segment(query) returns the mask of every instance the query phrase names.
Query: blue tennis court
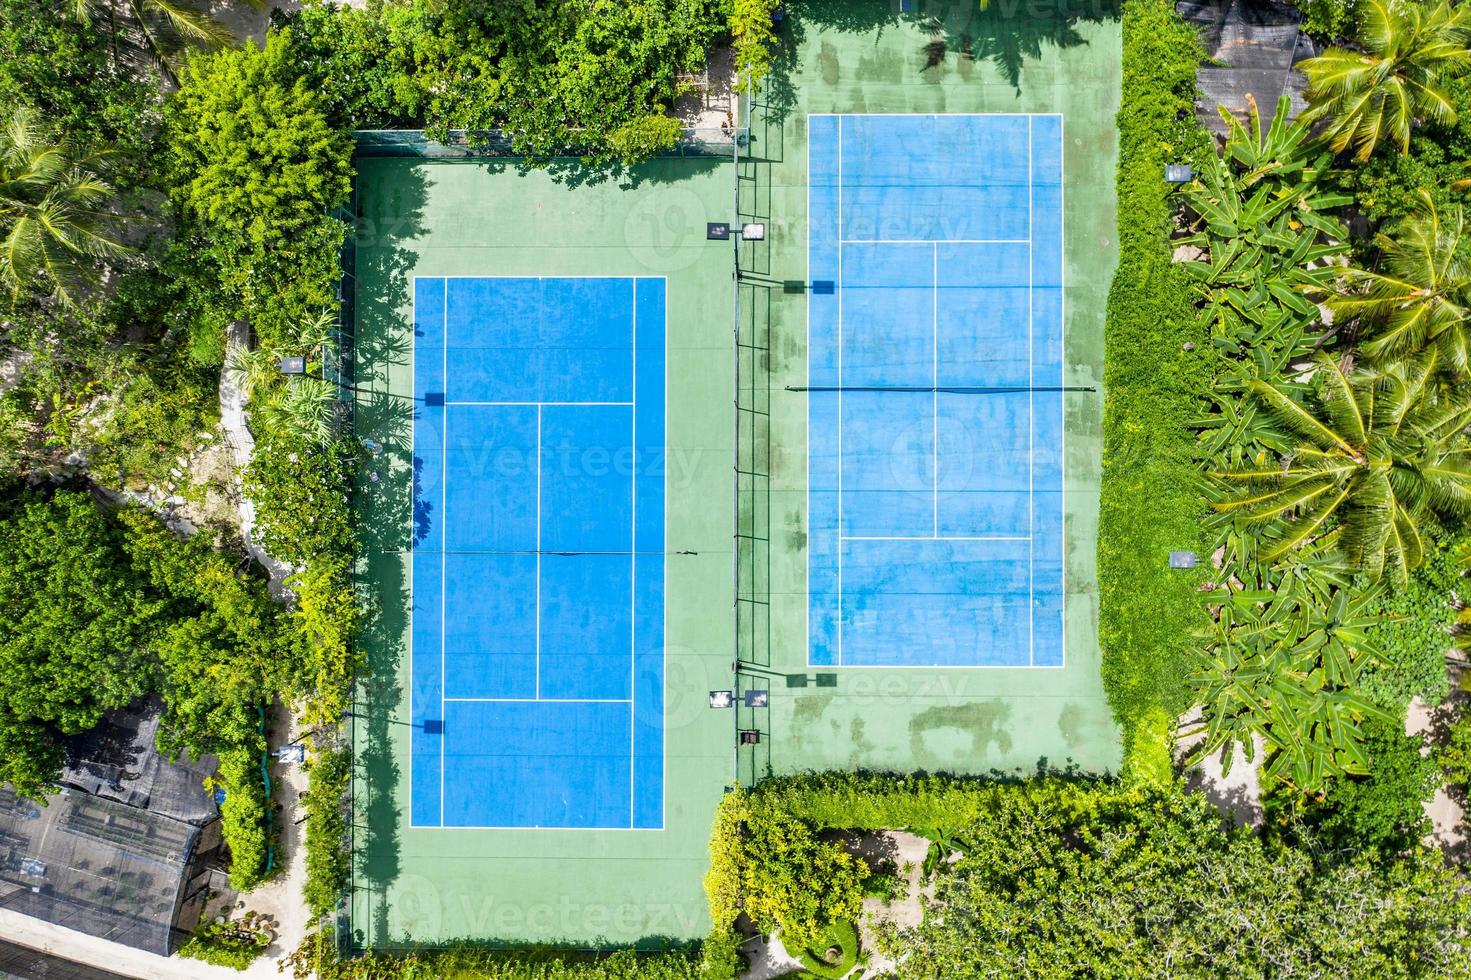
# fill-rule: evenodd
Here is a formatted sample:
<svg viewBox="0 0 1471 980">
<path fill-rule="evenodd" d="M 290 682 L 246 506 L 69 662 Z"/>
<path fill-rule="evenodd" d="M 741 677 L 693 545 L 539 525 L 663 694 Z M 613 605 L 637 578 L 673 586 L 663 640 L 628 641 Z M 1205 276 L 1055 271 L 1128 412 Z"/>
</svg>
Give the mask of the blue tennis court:
<svg viewBox="0 0 1471 980">
<path fill-rule="evenodd" d="M 868 667 L 1054 667 L 1063 665 L 1062 117 L 1055 115 L 809 115 L 809 662 L 814 665 Z"/>
<path fill-rule="evenodd" d="M 419 278 L 414 281 L 414 533 L 413 556 L 411 822 L 416 827 L 594 828 L 653 829 L 663 827 L 665 286 L 663 278 Z"/>
</svg>

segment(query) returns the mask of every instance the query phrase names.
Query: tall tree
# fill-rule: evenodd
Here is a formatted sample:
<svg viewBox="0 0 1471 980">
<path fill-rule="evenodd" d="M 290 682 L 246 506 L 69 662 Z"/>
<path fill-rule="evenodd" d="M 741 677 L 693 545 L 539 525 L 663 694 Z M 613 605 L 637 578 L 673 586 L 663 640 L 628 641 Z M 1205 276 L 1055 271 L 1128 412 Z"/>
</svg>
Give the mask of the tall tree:
<svg viewBox="0 0 1471 980">
<path fill-rule="evenodd" d="M 1328 299 L 1336 319 L 1361 318 L 1380 328 L 1361 344 L 1361 350 L 1373 360 L 1390 361 L 1412 355 L 1434 344 L 1442 364 L 1460 375 L 1471 371 L 1471 267 L 1468 261 L 1465 214 L 1458 205 L 1442 216 L 1427 189 L 1420 190 L 1421 210 L 1400 222 L 1392 235 L 1381 233 L 1377 239 L 1381 260 L 1375 269 L 1347 268 L 1343 275 L 1343 290 Z"/>
<path fill-rule="evenodd" d="M 1402 153 L 1408 149 L 1411 130 L 1417 121 L 1453 122 L 1457 116 L 1454 102 L 1441 85 L 1443 78 L 1471 67 L 1471 52 L 1466 45 L 1471 33 L 1471 7 L 1442 0 L 1432 3 L 1367 0 L 1362 9 L 1359 40 L 1364 50 L 1332 48 L 1319 57 L 1306 60 L 1299 67 L 1308 76 L 1308 109 L 1301 118 L 1309 124 L 1326 123 L 1325 136 L 1336 153 L 1353 147 L 1358 160 L 1367 160 L 1382 141 L 1391 140 Z"/>
<path fill-rule="evenodd" d="M 1425 556 L 1419 522 L 1428 512 L 1457 517 L 1471 516 L 1471 453 L 1462 434 L 1471 420 L 1471 396 L 1435 386 L 1436 356 L 1434 352 L 1376 373 L 1348 374 L 1336 360 L 1321 354 L 1316 363 L 1317 397 L 1303 400 L 1277 386 L 1258 380 L 1249 385 L 1250 392 L 1286 432 L 1296 437 L 1298 445 L 1281 460 L 1255 459 L 1245 465 L 1211 473 L 1231 494 L 1214 505 L 1241 524 L 1268 529 L 1261 559 L 1271 561 L 1340 524 L 1340 545 L 1352 565 L 1375 579 L 1389 571 L 1401 582 Z"/>
<path fill-rule="evenodd" d="M 128 254 L 128 249 L 116 238 L 117 215 L 110 205 L 115 192 L 105 178 L 106 153 L 82 153 L 62 141 L 53 140 L 32 109 L 15 106 L 0 123 L 0 241 L 0 280 L 14 299 L 26 293 L 47 294 L 64 305 L 75 304 L 84 285 L 96 279 L 98 268 L 107 260 Z"/>
</svg>

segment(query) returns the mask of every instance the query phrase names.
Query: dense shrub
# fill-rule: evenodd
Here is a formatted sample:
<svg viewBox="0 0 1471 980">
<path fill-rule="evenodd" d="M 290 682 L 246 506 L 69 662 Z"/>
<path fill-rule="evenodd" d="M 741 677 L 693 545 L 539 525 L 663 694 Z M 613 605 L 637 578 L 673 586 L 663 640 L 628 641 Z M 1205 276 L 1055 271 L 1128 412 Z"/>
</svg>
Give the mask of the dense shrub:
<svg viewBox="0 0 1471 980">
<path fill-rule="evenodd" d="M 231 888 L 244 891 L 257 885 L 276 869 L 270 867 L 271 833 L 268 823 L 268 815 L 271 805 L 261 771 L 261 755 L 265 744 L 263 736 L 258 743 L 220 751 L 218 776 L 214 786 L 225 791 L 226 796 L 220 806 L 221 832 L 231 854 L 230 877 Z"/>
<path fill-rule="evenodd" d="M 306 824 L 306 878 L 304 894 L 308 909 L 315 915 L 323 916 L 335 909 L 347 886 L 351 857 L 348 850 L 346 797 L 351 771 L 351 753 L 345 750 L 325 750 L 315 754 L 309 763 L 308 772 L 309 785 L 304 804 Z"/>
<path fill-rule="evenodd" d="M 262 578 L 243 571 L 246 566 L 239 554 L 213 548 L 203 535 L 183 540 L 142 510 L 102 511 L 88 493 L 63 488 L 47 495 L 32 491 L 13 495 L 0 515 L 0 604 L 10 625 L 0 649 L 0 777 L 28 795 L 43 793 L 54 781 L 61 764 L 60 736 L 92 728 L 105 710 L 126 706 L 147 693 L 159 693 L 164 704 L 157 744 L 166 753 L 216 754 L 220 761 L 216 780 L 228 793 L 222 811 L 224 837 L 234 857 L 231 876 L 237 887 L 250 887 L 265 870 L 267 797 L 259 762 L 266 743 L 260 731 L 260 706 L 276 693 L 299 687 L 301 674 L 283 612 L 271 600 Z"/>
<path fill-rule="evenodd" d="M 1180 977 L 1345 976 L 1398 977 L 1460 975 L 1471 969 L 1471 935 L 1465 925 L 1471 902 L 1460 875 L 1445 867 L 1439 854 L 1416 850 L 1385 870 L 1364 861 L 1320 864 L 1309 847 L 1282 847 L 1224 827 L 1219 814 L 1201 796 L 1123 790 L 1101 783 L 1076 793 L 1067 806 L 1021 789 L 999 795 L 997 808 L 969 831 L 963 858 L 939 870 L 936 904 L 917 929 L 883 928 L 879 943 L 909 977 L 939 980 L 963 976 L 1176 976 Z"/>
<path fill-rule="evenodd" d="M 516 152 L 539 162 L 572 151 L 598 161 L 635 160 L 671 146 L 679 127 L 660 121 L 680 92 L 678 74 L 702 69 L 707 49 L 727 31 L 728 4 L 717 0 L 601 0 L 580 4 L 464 4 L 435 0 L 412 0 L 359 11 L 334 11 L 321 6 L 281 19 L 284 35 L 316 88 L 332 93 L 333 118 L 356 127 L 420 126 L 441 139 L 451 130 L 469 130 L 472 142 L 485 130 L 504 130 Z M 745 50 L 765 39 L 748 32 L 752 39 Z"/>
<path fill-rule="evenodd" d="M 336 962 L 329 947 L 299 951 L 292 962 L 297 980 L 315 977 L 319 980 L 734 980 L 735 974 L 708 970 L 696 946 L 662 953 L 642 953 L 626 950 L 606 955 L 580 954 L 551 950 L 494 950 L 470 946 L 418 951 L 404 956 L 372 954 Z"/>
<path fill-rule="evenodd" d="M 281 344 L 317 310 L 335 304 L 335 286 L 339 278 L 338 253 L 348 227 L 334 216 L 349 198 L 351 173 L 351 140 L 328 120 L 320 91 L 301 75 L 288 43 L 273 34 L 264 48 L 225 49 L 190 60 L 181 78 L 181 89 L 169 103 L 168 120 L 173 196 L 215 266 L 223 293 L 237 297 L 237 315 L 249 320 L 266 347 Z"/>
<path fill-rule="evenodd" d="M 213 965 L 244 971 L 265 951 L 269 943 L 268 935 L 263 932 L 241 929 L 229 922 L 223 923 L 211 922 L 202 926 L 176 951 L 181 958 L 199 960 Z"/>
<path fill-rule="evenodd" d="M 353 460 L 345 443 L 321 447 L 291 434 L 266 432 L 257 441 L 250 463 L 242 475 L 244 492 L 256 505 L 257 533 L 260 543 L 272 556 L 302 568 L 316 558 L 334 558 L 349 554 L 352 541 L 352 517 L 347 493 Z"/>
<path fill-rule="evenodd" d="M 162 100 L 155 78 L 138 75 L 119 39 L 108 32 L 105 23 L 81 24 L 68 11 L 32 0 L 0 0 L 0 105 L 30 104 L 75 142 L 93 148 L 106 146 L 119 153 L 119 163 L 128 171 L 127 185 L 138 179 L 147 180 L 153 169 L 144 164 L 143 155 L 159 118 Z"/>
<path fill-rule="evenodd" d="M 129 568 L 122 529 L 101 512 L 86 493 L 66 490 L 48 499 L 32 491 L 9 497 L 0 513 L 0 610 L 6 625 L 0 644 L 0 782 L 9 782 L 22 794 L 39 796 L 53 785 L 63 761 L 62 736 L 86 731 L 98 723 L 106 710 L 126 706 L 149 690 L 155 668 L 147 644 L 162 622 L 168 604 Z"/>
<path fill-rule="evenodd" d="M 767 805 L 764 797 L 737 792 L 726 796 L 717 819 L 712 856 L 712 870 L 706 881 L 716 930 L 728 929 L 737 911 L 743 912 L 766 933 L 780 928 L 784 943 L 796 950 L 816 941 L 819 934 L 837 922 L 855 920 L 860 912 L 864 882 L 870 870 L 863 861 L 847 853 L 838 842 L 819 838 L 814 824 L 786 809 Z"/>
<path fill-rule="evenodd" d="M 1357 209 L 1374 222 L 1388 223 L 1414 212 L 1419 205 L 1422 190 L 1430 193 L 1438 206 L 1445 209 L 1464 202 L 1464 192 L 1458 182 L 1471 178 L 1471 113 L 1460 111 L 1454 123 L 1430 121 L 1413 129 L 1408 152 L 1380 152 L 1364 162 L 1340 168 L 1333 175 L 1343 189 L 1354 196 Z M 1471 106 L 1471 76 L 1461 76 L 1442 80 L 1445 87 L 1457 107 Z"/>
<path fill-rule="evenodd" d="M 1397 719 L 1391 722 L 1372 721 L 1365 724 L 1365 744 L 1369 758 L 1369 774 L 1357 777 L 1342 777 L 1331 782 L 1320 801 L 1297 802 L 1285 786 L 1277 791 L 1273 811 L 1281 810 L 1280 819 L 1302 821 L 1302 826 L 1324 847 L 1349 855 L 1360 854 L 1392 861 L 1418 846 L 1431 826 L 1423 808 L 1439 784 L 1442 776 L 1434 758 L 1421 754 L 1422 740 L 1406 735 Z"/>
<path fill-rule="evenodd" d="M 1141 720 L 1158 707 L 1174 716 L 1188 705 L 1186 650 L 1202 615 L 1194 593 L 1200 575 L 1167 568 L 1170 550 L 1201 550 L 1204 504 L 1196 471 L 1190 422 L 1198 415 L 1211 378 L 1204 330 L 1197 324 L 1189 282 L 1171 259 L 1171 207 L 1161 175 L 1166 163 L 1187 162 L 1205 145 L 1194 118 L 1195 72 L 1202 54 L 1194 31 L 1177 18 L 1168 0 L 1129 0 L 1124 6 L 1123 104 L 1119 114 L 1120 154 L 1118 177 L 1119 264 L 1109 296 L 1105 339 L 1103 461 L 1098 541 L 1101 669 L 1109 701 L 1130 743 Z"/>
<path fill-rule="evenodd" d="M 1400 716 L 1411 698 L 1418 696 L 1431 704 L 1438 704 L 1449 691 L 1445 657 L 1453 642 L 1449 630 L 1456 613 L 1451 604 L 1454 598 L 1468 591 L 1459 557 L 1468 537 L 1463 533 L 1428 527 L 1426 562 L 1412 571 L 1406 585 L 1386 595 L 1378 608 L 1385 621 L 1374 630 L 1374 640 L 1384 656 L 1382 662 L 1371 665 L 1362 678 L 1363 691 Z"/>
</svg>

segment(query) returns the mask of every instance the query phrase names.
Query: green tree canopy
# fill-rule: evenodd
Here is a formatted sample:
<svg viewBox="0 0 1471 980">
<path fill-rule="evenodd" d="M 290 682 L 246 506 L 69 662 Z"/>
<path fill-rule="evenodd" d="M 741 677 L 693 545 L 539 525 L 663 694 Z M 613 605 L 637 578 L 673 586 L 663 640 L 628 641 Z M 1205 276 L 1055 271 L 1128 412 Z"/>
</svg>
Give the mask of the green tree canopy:
<svg viewBox="0 0 1471 980">
<path fill-rule="evenodd" d="M 1471 275 L 1464 212 L 1456 205 L 1443 216 L 1428 191 L 1422 188 L 1420 209 L 1400 222 L 1391 234 L 1380 234 L 1377 239 L 1381 261 L 1372 268 L 1347 267 L 1343 272 L 1344 288 L 1328 300 L 1336 318 L 1365 320 L 1376 328 L 1363 343 L 1361 348 L 1372 360 L 1391 361 L 1410 356 L 1433 344 L 1438 350 L 1441 363 L 1457 374 L 1471 373 Z"/>
<path fill-rule="evenodd" d="M 1297 66 L 1307 75 L 1309 107 L 1301 119 L 1308 124 L 1324 123 L 1326 139 L 1337 153 L 1353 148 L 1358 161 L 1367 160 L 1381 142 L 1391 141 L 1402 154 L 1408 149 L 1412 129 L 1417 121 L 1455 122 L 1456 109 L 1443 84 L 1446 77 L 1464 71 L 1471 63 L 1467 42 L 1471 32 L 1471 7 L 1442 0 L 1432 3 L 1368 0 L 1362 5 L 1359 38 L 1363 51 L 1332 47 L 1320 57 L 1308 59 Z"/>
<path fill-rule="evenodd" d="M 1266 977 L 1447 977 L 1471 972 L 1471 937 L 1465 927 L 1471 903 L 1460 876 L 1444 866 L 1438 854 L 1416 850 L 1383 871 L 1365 862 L 1319 865 L 1308 848 L 1281 848 L 1222 826 L 1220 815 L 1203 798 L 1174 792 L 1130 794 L 1104 790 L 1083 794 L 1072 807 L 1022 790 L 1001 795 L 996 811 L 974 827 L 963 860 L 940 870 L 938 891 L 920 926 L 906 931 L 884 926 L 880 941 L 906 979 L 935 980 L 982 976 L 1248 978 Z"/>
<path fill-rule="evenodd" d="M 136 37 L 170 82 L 178 82 L 174 70 L 186 50 L 192 47 L 214 48 L 236 42 L 233 33 L 209 13 L 210 4 L 199 0 L 68 0 L 74 16 L 80 23 L 89 24 L 96 18 L 129 21 Z M 264 0 L 243 0 L 257 10 L 264 5 Z"/>
<path fill-rule="evenodd" d="M 293 62 L 290 46 L 274 33 L 264 49 L 226 49 L 192 59 L 181 75 L 181 89 L 169 105 L 169 130 L 176 199 L 219 267 L 223 287 L 241 297 L 239 314 L 250 319 L 266 345 L 288 342 L 297 327 L 313 313 L 336 302 L 331 286 L 337 280 L 337 251 L 347 227 L 331 215 L 348 200 L 351 178 L 351 140 L 327 120 L 321 97 Z"/>
<path fill-rule="evenodd" d="M 120 529 L 104 517 L 87 494 L 61 490 L 49 501 L 30 491 L 13 498 L 0 522 L 0 614 L 7 625 L 0 642 L 0 765 L 0 781 L 10 781 L 22 793 L 37 795 L 53 782 L 60 764 L 60 736 L 89 730 L 110 709 L 126 705 L 149 690 L 155 673 L 147 645 L 165 609 L 165 603 L 131 572 Z"/>
</svg>

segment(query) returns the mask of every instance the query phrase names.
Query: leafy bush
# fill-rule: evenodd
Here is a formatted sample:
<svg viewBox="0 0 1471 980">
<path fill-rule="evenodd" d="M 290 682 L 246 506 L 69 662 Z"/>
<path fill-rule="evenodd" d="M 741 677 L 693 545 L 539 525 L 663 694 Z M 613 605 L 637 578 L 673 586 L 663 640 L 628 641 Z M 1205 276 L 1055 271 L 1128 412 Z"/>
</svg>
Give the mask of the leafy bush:
<svg viewBox="0 0 1471 980">
<path fill-rule="evenodd" d="M 0 782 L 10 782 L 22 795 L 41 796 L 54 784 L 63 760 L 62 736 L 86 731 L 98 723 L 106 710 L 124 707 L 148 691 L 155 667 L 149 656 L 148 644 L 166 612 L 167 602 L 130 568 L 121 529 L 99 510 L 87 493 L 62 489 L 48 499 L 35 491 L 22 491 L 7 499 L 0 514 L 0 606 L 7 627 L 0 639 Z"/>
<path fill-rule="evenodd" d="M 1429 121 L 1413 130 L 1408 153 L 1390 152 L 1376 154 L 1364 163 L 1337 169 L 1332 175 L 1343 190 L 1352 194 L 1359 210 L 1373 222 L 1387 223 L 1411 214 L 1420 206 L 1420 192 L 1429 191 L 1438 207 L 1445 209 L 1464 202 L 1464 193 L 1457 189 L 1459 182 L 1471 177 L 1471 114 L 1461 112 L 1454 123 Z M 1471 75 L 1445 79 L 1445 87 L 1457 106 L 1471 105 Z"/>
<path fill-rule="evenodd" d="M 313 311 L 335 303 L 335 285 L 339 277 L 338 255 L 347 227 L 332 215 L 348 201 L 351 177 L 351 140 L 329 122 L 319 90 L 301 75 L 288 43 L 272 34 L 264 48 L 226 49 L 191 59 L 181 77 L 181 89 L 170 102 L 168 114 L 173 197 L 205 244 L 226 293 L 238 296 L 238 315 L 248 319 L 265 344 L 277 344 Z"/>
<path fill-rule="evenodd" d="M 309 786 L 304 806 L 306 823 L 306 881 L 303 894 L 308 908 L 314 915 L 325 916 L 335 909 L 347 886 L 351 856 L 348 850 L 346 796 L 351 775 L 351 753 L 345 750 L 337 751 L 327 750 L 315 754 L 308 765 Z"/>
<path fill-rule="evenodd" d="M 827 980 L 838 980 L 848 974 L 859 961 L 859 944 L 856 926 L 847 920 L 832 923 L 805 948 L 789 952 L 795 955 L 808 975 Z M 830 957 L 829 951 L 836 951 L 837 955 Z"/>
<path fill-rule="evenodd" d="M 291 620 L 303 645 L 307 672 L 312 677 L 307 701 L 302 710 L 303 719 L 310 724 L 331 724 L 349 707 L 358 661 L 354 640 L 360 621 L 357 595 L 352 580 L 351 557 L 347 554 L 331 554 L 318 557 L 300 574 L 288 580 L 296 595 Z"/>
<path fill-rule="evenodd" d="M 272 556 L 302 568 L 317 557 L 337 558 L 350 553 L 353 530 L 347 490 L 353 460 L 346 445 L 315 446 L 292 434 L 267 432 L 257 441 L 250 463 L 242 475 L 244 493 L 256 504 L 256 529 L 260 543 Z"/>
<path fill-rule="evenodd" d="M 609 955 L 536 949 L 496 950 L 468 945 L 435 950 L 421 950 L 402 956 L 371 954 L 337 962 L 328 943 L 322 943 L 323 948 L 300 952 L 291 960 L 296 980 L 457 980 L 736 980 L 733 973 L 709 972 L 696 946 L 660 953 L 641 953 L 626 949 Z"/>
<path fill-rule="evenodd" d="M 1195 72 L 1202 55 L 1194 30 L 1179 20 L 1168 0 L 1129 0 L 1124 6 L 1123 104 L 1118 117 L 1121 153 L 1118 173 L 1119 263 L 1108 301 L 1104 374 L 1103 466 L 1098 539 L 1101 669 L 1109 701 L 1130 746 L 1141 721 L 1157 708 L 1175 716 L 1188 705 L 1186 657 L 1191 632 L 1202 619 L 1193 593 L 1201 575 L 1167 568 L 1170 550 L 1203 550 L 1202 520 L 1204 513 L 1189 424 L 1198 415 L 1211 378 L 1205 332 L 1196 321 L 1190 286 L 1184 271 L 1171 262 L 1171 208 L 1161 174 L 1166 163 L 1189 162 L 1197 153 L 1210 152 L 1194 119 Z"/>
<path fill-rule="evenodd" d="M 1285 788 L 1277 792 L 1272 809 L 1282 811 L 1282 819 L 1299 819 L 1304 829 L 1324 846 L 1349 855 L 1362 853 L 1390 861 L 1417 847 L 1431 826 L 1422 806 L 1432 797 L 1441 779 L 1435 758 L 1421 755 L 1422 740 L 1406 735 L 1398 718 L 1389 722 L 1375 721 L 1365 725 L 1365 744 L 1369 758 L 1368 775 L 1338 779 L 1330 783 L 1321 800 L 1299 800 Z"/>
<path fill-rule="evenodd" d="M 1451 598 L 1468 592 L 1458 554 L 1468 539 L 1464 532 L 1451 532 L 1435 527 L 1428 529 L 1426 560 L 1412 572 L 1406 585 L 1386 595 L 1378 607 L 1383 622 L 1374 630 L 1374 638 L 1383 656 L 1366 670 L 1360 682 L 1364 692 L 1379 703 L 1401 715 L 1410 700 L 1417 695 L 1432 705 L 1440 703 L 1450 690 L 1446 669 L 1446 655 L 1453 642 L 1448 632 L 1455 615 Z"/>
<path fill-rule="evenodd" d="M 773 13 L 781 0 L 734 0 L 729 24 L 734 46 L 736 67 L 738 75 L 736 87 L 738 92 L 753 92 L 770 71 L 776 38 L 773 28 Z"/>
<path fill-rule="evenodd" d="M 220 806 L 221 832 L 231 856 L 229 877 L 232 888 L 242 891 L 251 889 L 267 878 L 271 843 L 267 820 L 267 810 L 271 805 L 261 773 L 260 750 L 265 747 L 263 738 L 260 747 L 249 746 L 220 752 L 218 774 L 212 786 L 225 790 L 226 797 Z"/>
<path fill-rule="evenodd" d="M 245 971 L 265 950 L 269 943 L 268 935 L 263 932 L 242 929 L 230 922 L 220 923 L 211 922 L 199 928 L 176 952 L 182 958 L 200 960 L 213 965 Z"/>
<path fill-rule="evenodd" d="M 765 932 L 780 928 L 784 945 L 797 950 L 811 943 L 833 922 L 856 919 L 861 909 L 864 882 L 869 870 L 862 860 L 847 853 L 839 842 L 820 839 L 811 824 L 785 809 L 766 805 L 763 796 L 737 793 L 729 794 L 716 821 L 721 853 L 715 857 L 707 887 L 717 928 L 726 928 L 733 919 L 736 906 Z"/>
<path fill-rule="evenodd" d="M 667 147 L 678 124 L 656 121 L 679 94 L 678 74 L 702 69 L 707 49 L 727 30 L 728 3 L 717 0 L 600 0 L 579 4 L 464 4 L 430 0 L 409 0 L 356 11 L 332 11 L 324 7 L 281 18 L 282 35 L 315 89 L 332 93 L 331 116 L 341 124 L 357 126 L 420 125 L 439 139 L 455 131 L 504 130 L 515 152 L 540 163 L 572 151 L 599 162 L 632 161 Z"/>
<path fill-rule="evenodd" d="M 88 493 L 62 489 L 47 497 L 31 491 L 13 495 L 0 515 L 0 605 L 12 626 L 0 644 L 0 775 L 28 796 L 43 793 L 54 782 L 62 760 L 59 736 L 91 729 L 106 710 L 125 706 L 147 693 L 159 692 L 165 705 L 157 742 L 164 753 L 216 754 L 220 761 L 218 781 L 228 794 L 222 809 L 222 831 L 234 857 L 231 874 L 237 889 L 256 883 L 265 869 L 267 797 L 259 762 L 266 743 L 259 730 L 259 708 L 276 691 L 290 691 L 301 682 L 282 614 L 267 593 L 263 579 L 242 572 L 240 556 L 214 549 L 202 535 L 182 540 L 148 514 L 130 507 L 113 514 L 102 512 Z"/>
<path fill-rule="evenodd" d="M 1252 978 L 1272 975 L 1405 977 L 1458 975 L 1471 969 L 1471 938 L 1462 926 L 1471 906 L 1461 878 L 1434 853 L 1415 850 L 1392 867 L 1380 869 L 1365 861 L 1319 864 L 1309 849 L 1267 844 L 1246 832 L 1225 829 L 1215 808 L 1198 795 L 1126 791 L 1101 781 L 1063 807 L 1023 791 L 1003 793 L 996 811 L 970 830 L 971 844 L 961 861 L 942 870 L 934 909 L 916 929 L 881 928 L 879 946 L 917 980 L 972 976 L 1159 976 Z"/>
<path fill-rule="evenodd" d="M 1317 37 L 1331 39 L 1341 38 L 1351 33 L 1357 20 L 1358 0 L 1304 0 L 1299 6 L 1304 18 L 1303 30 L 1308 33 Z"/>
<path fill-rule="evenodd" d="M 120 38 L 108 32 L 106 21 L 84 24 L 53 6 L 28 0 L 0 0 L 0 105 L 30 104 L 75 142 L 91 148 L 107 145 L 119 153 L 119 162 L 127 171 L 123 184 L 149 179 L 152 168 L 145 166 L 144 154 L 160 114 L 161 98 L 155 78 L 135 76 Z"/>
<path fill-rule="evenodd" d="M 680 120 L 660 114 L 652 113 L 630 119 L 609 133 L 607 139 L 608 151 L 624 165 L 631 165 L 654 156 L 675 146 L 683 131 Z"/>
</svg>

